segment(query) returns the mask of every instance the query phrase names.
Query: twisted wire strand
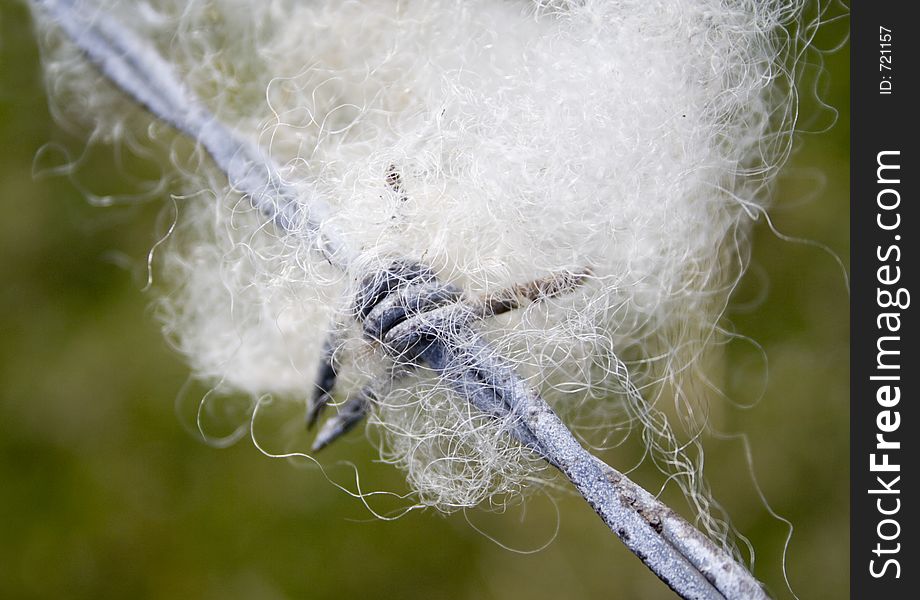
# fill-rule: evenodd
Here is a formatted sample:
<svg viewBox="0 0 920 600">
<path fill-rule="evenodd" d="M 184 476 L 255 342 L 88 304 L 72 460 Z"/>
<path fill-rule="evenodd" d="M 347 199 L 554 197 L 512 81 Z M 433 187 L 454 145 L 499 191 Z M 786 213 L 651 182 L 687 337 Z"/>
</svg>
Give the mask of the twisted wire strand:
<svg viewBox="0 0 920 600">
<path fill-rule="evenodd" d="M 422 265 L 399 260 L 388 270 L 373 275 L 359 292 L 357 316 L 369 338 L 377 340 L 398 365 L 427 366 L 442 375 L 455 391 L 487 415 L 508 420 L 508 433 L 564 473 L 604 522 L 644 564 L 682 598 L 712 600 L 768 597 L 762 587 L 745 568 L 662 502 L 584 449 L 540 394 L 529 387 L 473 327 L 475 318 L 514 308 L 507 300 L 493 299 L 477 312 L 456 302 L 460 291 L 442 283 Z M 252 205 L 281 230 L 302 237 L 334 265 L 351 274 L 358 256 L 326 222 L 331 210 L 316 194 L 294 189 L 283 180 L 275 163 L 258 147 L 240 138 L 217 120 L 183 84 L 169 64 L 150 45 L 103 11 L 92 11 L 72 0 L 29 0 L 33 6 L 49 17 L 105 76 L 154 115 L 201 145 L 226 175 L 231 186 L 249 198 Z"/>
</svg>

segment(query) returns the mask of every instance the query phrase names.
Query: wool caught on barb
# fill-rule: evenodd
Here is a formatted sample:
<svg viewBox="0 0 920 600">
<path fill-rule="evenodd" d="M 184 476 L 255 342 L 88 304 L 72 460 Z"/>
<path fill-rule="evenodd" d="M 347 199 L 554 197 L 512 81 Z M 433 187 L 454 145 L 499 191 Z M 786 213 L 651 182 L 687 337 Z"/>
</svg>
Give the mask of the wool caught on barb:
<svg viewBox="0 0 920 600">
<path fill-rule="evenodd" d="M 279 165 L 286 184 L 323 198 L 333 209 L 321 219 L 341 232 L 345 245 L 358 251 L 354 272 L 343 276 L 298 236 L 275 230 L 200 152 L 189 157 L 184 143 L 135 107 L 51 27 L 41 23 L 47 79 L 54 113 L 61 122 L 89 124 L 92 138 L 135 148 L 151 137 L 171 147 L 172 170 L 181 174 L 178 223 L 159 252 L 160 310 L 166 334 L 188 359 L 198 377 L 221 390 L 305 400 L 313 389 L 327 334 L 333 333 L 338 405 L 369 381 L 394 379 L 371 343 L 362 338 L 353 316 L 357 274 L 377 271 L 398 256 L 420 261 L 472 299 L 559 274 L 588 274 L 574 289 L 481 321 L 483 334 L 590 444 L 608 445 L 617 428 L 637 424 L 660 466 L 679 477 L 707 529 L 715 529 L 699 459 L 683 450 L 705 424 L 707 405 L 683 384 L 717 333 L 717 321 L 745 263 L 747 230 L 760 209 L 764 189 L 787 151 L 792 104 L 787 59 L 795 49 L 785 30 L 799 13 L 798 3 L 749 0 L 500 1 L 496 0 L 352 1 L 243 0 L 108 2 L 84 10 L 104 10 L 151 42 L 219 121 L 265 151 Z M 478 504 L 493 495 L 519 492 L 542 466 L 538 459 L 434 375 L 421 369 L 378 389 L 369 420 L 379 433 L 381 457 L 403 469 L 420 502 L 447 511 Z M 664 413 L 678 414 L 680 428 L 671 428 Z M 676 410 L 655 408 L 668 395 Z"/>
</svg>

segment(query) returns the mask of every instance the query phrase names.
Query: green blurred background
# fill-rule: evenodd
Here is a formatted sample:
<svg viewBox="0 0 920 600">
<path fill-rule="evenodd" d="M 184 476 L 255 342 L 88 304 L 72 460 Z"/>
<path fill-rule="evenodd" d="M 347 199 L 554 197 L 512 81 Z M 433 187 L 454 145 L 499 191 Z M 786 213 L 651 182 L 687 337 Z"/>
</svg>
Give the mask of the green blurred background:
<svg viewBox="0 0 920 600">
<path fill-rule="evenodd" d="M 144 291 L 146 255 L 162 226 L 163 201 L 106 208 L 92 207 L 66 177 L 32 178 L 32 161 L 40 147 L 51 140 L 81 146 L 49 120 L 29 15 L 24 3 L 0 0 L 0 497 L 0 598 L 495 598 L 670 598 L 670 593 L 631 556 L 578 497 L 561 495 L 557 506 L 537 495 L 523 516 L 470 513 L 467 520 L 509 546 L 534 550 L 559 530 L 555 541 L 542 551 L 526 555 L 510 552 L 476 531 L 463 516 L 416 512 L 394 522 L 373 521 L 363 505 L 330 485 L 318 470 L 264 457 L 246 439 L 225 450 L 203 444 L 188 430 L 193 419 L 188 402 L 175 402 L 189 370 L 164 341 Z M 731 328 L 759 342 L 769 359 L 768 378 L 751 344 L 733 343 L 725 350 L 724 387 L 741 403 L 763 393 L 763 400 L 752 409 L 725 408 L 720 416 L 723 430 L 748 434 L 755 473 L 771 506 L 795 525 L 787 557 L 788 578 L 801 598 L 843 598 L 848 592 L 848 296 L 842 271 L 828 251 L 780 239 L 761 223 L 755 233 L 752 267 L 729 315 Z M 817 94 L 840 112 L 819 109 L 811 90 L 803 90 L 802 128 L 823 133 L 804 134 L 780 184 L 772 217 L 780 232 L 820 243 L 846 261 L 848 250 L 848 47 L 825 56 L 826 73 L 817 81 Z M 756 573 L 777 597 L 789 597 L 781 571 L 787 527 L 769 515 L 751 481 L 741 440 L 707 438 L 707 471 L 717 497 L 757 551 Z M 404 480 L 391 467 L 373 463 L 373 451 L 361 435 L 353 435 L 322 458 L 335 480 L 354 483 L 350 470 L 336 463 L 347 459 L 359 465 L 367 489 L 405 489 Z M 97 190 L 137 190 L 114 168 L 111 150 L 101 148 L 79 169 L 79 179 Z M 828 26 L 818 38 L 819 47 L 830 48 L 845 38 L 846 20 Z M 605 457 L 613 464 L 632 464 L 638 449 L 627 447 Z M 639 469 L 637 480 L 652 483 L 661 478 Z"/>
</svg>

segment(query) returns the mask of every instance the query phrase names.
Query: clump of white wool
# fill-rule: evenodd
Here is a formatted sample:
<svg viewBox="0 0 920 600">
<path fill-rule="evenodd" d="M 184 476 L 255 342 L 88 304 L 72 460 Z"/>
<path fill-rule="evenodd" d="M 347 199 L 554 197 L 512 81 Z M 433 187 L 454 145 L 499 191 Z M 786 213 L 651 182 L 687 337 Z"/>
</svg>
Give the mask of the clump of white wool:
<svg viewBox="0 0 920 600">
<path fill-rule="evenodd" d="M 584 424 L 585 438 L 605 443 L 614 422 L 641 421 L 665 468 L 685 472 L 685 486 L 706 516 L 705 485 L 653 403 L 662 394 L 672 394 L 692 435 L 705 417 L 705 403 L 688 398 L 681 378 L 699 359 L 744 263 L 746 231 L 772 172 L 786 150 L 788 95 L 783 94 L 784 29 L 799 9 L 790 3 L 754 0 L 650 0 L 546 2 L 483 0 L 386 1 L 166 0 L 159 2 L 103 2 L 101 7 L 152 42 L 221 121 L 270 153 L 291 185 L 313 186 L 334 209 L 332 220 L 369 269 L 399 255 L 420 260 L 473 296 L 560 272 L 590 270 L 590 280 L 577 291 L 481 323 L 486 336 L 573 425 Z M 347 317 L 353 278 L 337 273 L 297 237 L 275 231 L 199 153 L 196 160 L 174 159 L 184 190 L 177 228 L 162 250 L 159 272 L 166 281 L 160 306 L 167 333 L 202 379 L 227 390 L 303 400 L 310 395 L 325 333 Z M 421 502 L 447 510 L 475 505 L 492 496 L 519 490 L 540 463 L 433 375 L 420 373 L 383 398 L 370 417 L 381 433 L 381 457 L 404 469 Z M 127 145 L 149 136 L 184 147 L 109 84 L 49 29 L 44 52 L 54 111 L 63 122 L 90 122 L 93 137 Z M 352 326 L 337 352 L 345 368 L 337 397 L 342 400 L 383 364 Z M 627 393 L 626 379 L 640 386 L 647 400 Z"/>
</svg>

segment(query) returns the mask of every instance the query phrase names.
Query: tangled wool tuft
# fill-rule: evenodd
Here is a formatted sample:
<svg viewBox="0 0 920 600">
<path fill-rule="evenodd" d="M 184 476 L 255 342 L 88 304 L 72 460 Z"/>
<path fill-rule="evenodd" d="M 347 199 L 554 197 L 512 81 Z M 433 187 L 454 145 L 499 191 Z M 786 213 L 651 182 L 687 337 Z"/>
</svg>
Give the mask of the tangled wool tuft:
<svg viewBox="0 0 920 600">
<path fill-rule="evenodd" d="M 103 8 L 154 44 L 218 119 L 272 156 L 289 185 L 323 197 L 333 208 L 327 219 L 360 254 L 357 272 L 342 276 L 298 237 L 273 229 L 200 152 L 183 158 L 183 143 L 136 108 L 48 26 L 43 51 L 53 111 L 61 122 L 89 124 L 92 138 L 135 148 L 152 138 L 166 143 L 180 181 L 179 220 L 159 254 L 163 293 L 159 306 L 166 334 L 187 357 L 198 377 L 221 390 L 305 400 L 311 393 L 326 334 L 335 330 L 341 401 L 387 369 L 372 343 L 361 338 L 352 315 L 357 277 L 401 256 L 419 260 L 472 298 L 559 273 L 591 273 L 578 289 L 481 322 L 486 337 L 588 442 L 603 447 L 636 423 L 657 464 L 681 483 L 705 527 L 721 538 L 697 457 L 687 451 L 706 422 L 706 401 L 689 384 L 706 348 L 718 337 L 718 319 L 745 263 L 748 228 L 760 210 L 772 176 L 787 154 L 795 106 L 789 60 L 799 49 L 788 29 L 799 19 L 799 3 L 764 0 L 499 1 L 495 0 L 345 1 L 242 0 L 106 2 Z M 539 460 L 432 374 L 420 370 L 380 393 L 371 415 L 383 459 L 403 469 L 420 502 L 447 511 L 476 505 L 488 498 L 520 491 L 542 469 Z M 679 433 L 664 415 L 678 415 Z"/>
</svg>

